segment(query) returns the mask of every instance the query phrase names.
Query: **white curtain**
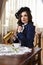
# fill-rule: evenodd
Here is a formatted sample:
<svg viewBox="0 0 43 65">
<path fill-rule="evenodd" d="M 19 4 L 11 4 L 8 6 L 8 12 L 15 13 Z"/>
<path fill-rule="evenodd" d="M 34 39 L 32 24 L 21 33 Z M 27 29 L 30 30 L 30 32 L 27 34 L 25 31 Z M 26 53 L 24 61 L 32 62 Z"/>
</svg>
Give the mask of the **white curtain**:
<svg viewBox="0 0 43 65">
<path fill-rule="evenodd" d="M 32 13 L 33 19 L 33 20 L 35 23 L 36 24 L 35 20 L 36 22 L 35 17 L 36 19 L 36 0 L 8 0 L 6 4 L 6 15 L 7 19 L 6 17 L 6 23 L 9 18 L 10 18 L 10 24 L 16 23 L 14 21 L 16 21 L 15 16 L 15 12 L 17 12 L 20 8 L 25 6 L 26 8 L 26 6 L 30 8 Z M 13 22 L 11 19 L 14 19 Z M 11 21 L 12 21 L 12 22 L 11 23 Z M 7 22 L 7 24 L 8 24 L 8 23 Z M 13 27 L 14 27 L 14 26 L 13 25 Z"/>
<path fill-rule="evenodd" d="M 31 13 L 33 17 L 33 19 L 32 19 L 35 25 L 35 26 L 40 28 L 41 27 L 42 29 L 43 25 L 43 22 L 42 24 L 43 18 L 42 19 L 43 15 L 43 11 L 42 8 L 43 10 L 43 5 L 42 0 L 8 0 L 6 4 L 6 17 L 5 24 L 7 24 L 8 25 L 10 30 L 15 28 L 17 24 L 15 23 L 17 23 L 17 19 L 15 17 L 15 12 L 17 12 L 20 8 L 25 6 L 26 8 L 26 6 L 30 8 L 31 9 Z"/>
</svg>

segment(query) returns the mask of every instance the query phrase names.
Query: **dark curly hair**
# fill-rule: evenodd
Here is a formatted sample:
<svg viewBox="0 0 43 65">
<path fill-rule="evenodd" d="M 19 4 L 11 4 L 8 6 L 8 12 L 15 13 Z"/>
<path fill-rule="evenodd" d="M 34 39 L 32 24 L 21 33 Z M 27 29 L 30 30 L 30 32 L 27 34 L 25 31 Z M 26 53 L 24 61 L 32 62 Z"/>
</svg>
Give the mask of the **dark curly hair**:
<svg viewBox="0 0 43 65">
<path fill-rule="evenodd" d="M 24 13 L 24 10 L 27 14 L 30 22 L 32 22 L 32 17 L 30 8 L 26 7 L 24 7 L 20 8 L 20 10 L 18 12 L 17 11 L 15 15 L 18 20 L 17 24 L 20 25 L 24 24 L 21 22 L 21 16 L 20 16 L 23 11 Z"/>
</svg>

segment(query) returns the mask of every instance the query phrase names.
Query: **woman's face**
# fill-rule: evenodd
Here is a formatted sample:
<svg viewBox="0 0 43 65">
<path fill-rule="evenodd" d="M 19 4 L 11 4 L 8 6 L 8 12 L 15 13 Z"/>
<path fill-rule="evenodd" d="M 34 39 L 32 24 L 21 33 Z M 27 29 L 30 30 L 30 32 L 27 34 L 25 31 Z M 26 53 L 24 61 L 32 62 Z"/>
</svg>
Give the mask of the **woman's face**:
<svg viewBox="0 0 43 65">
<path fill-rule="evenodd" d="M 22 23 L 28 23 L 28 19 L 29 21 L 28 17 L 27 12 L 26 13 L 25 11 L 21 13 L 21 19 Z"/>
</svg>

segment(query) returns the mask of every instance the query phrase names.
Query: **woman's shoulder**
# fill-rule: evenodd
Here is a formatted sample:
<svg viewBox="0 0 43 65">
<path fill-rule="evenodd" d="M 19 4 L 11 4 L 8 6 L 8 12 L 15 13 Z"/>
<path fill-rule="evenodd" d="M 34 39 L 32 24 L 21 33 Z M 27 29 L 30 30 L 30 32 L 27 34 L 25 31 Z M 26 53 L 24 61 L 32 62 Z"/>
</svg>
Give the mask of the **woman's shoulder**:
<svg viewBox="0 0 43 65">
<path fill-rule="evenodd" d="M 29 23 L 27 27 L 27 31 L 30 31 L 30 33 L 33 32 L 35 33 L 35 26 L 33 24 Z"/>
<path fill-rule="evenodd" d="M 29 23 L 27 25 L 28 29 L 30 27 L 31 28 L 35 28 L 34 24 L 33 23 L 33 22 Z"/>
</svg>

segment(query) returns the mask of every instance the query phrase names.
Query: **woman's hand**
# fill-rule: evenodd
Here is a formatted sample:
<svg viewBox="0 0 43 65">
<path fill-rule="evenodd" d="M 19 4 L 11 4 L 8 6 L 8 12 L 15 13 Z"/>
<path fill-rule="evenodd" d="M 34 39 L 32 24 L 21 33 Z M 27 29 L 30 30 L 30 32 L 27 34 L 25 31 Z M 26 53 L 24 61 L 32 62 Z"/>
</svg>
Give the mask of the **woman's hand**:
<svg viewBox="0 0 43 65">
<path fill-rule="evenodd" d="M 23 29 L 22 26 L 18 26 L 17 28 L 18 34 L 20 31 L 21 33 Z"/>
</svg>

